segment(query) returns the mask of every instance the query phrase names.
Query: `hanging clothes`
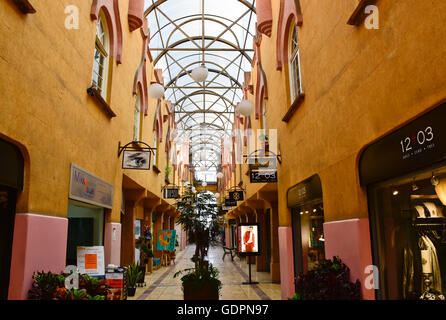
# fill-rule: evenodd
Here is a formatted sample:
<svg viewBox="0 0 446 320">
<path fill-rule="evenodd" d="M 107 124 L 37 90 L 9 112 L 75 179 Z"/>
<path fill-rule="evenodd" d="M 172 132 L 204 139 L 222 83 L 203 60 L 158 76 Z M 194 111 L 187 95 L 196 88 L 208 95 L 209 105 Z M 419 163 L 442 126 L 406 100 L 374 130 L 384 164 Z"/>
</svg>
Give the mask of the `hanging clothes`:
<svg viewBox="0 0 446 320">
<path fill-rule="evenodd" d="M 440 293 L 443 293 L 442 288 L 441 272 L 438 258 L 437 251 L 435 246 L 429 237 L 425 235 L 424 234 L 421 238 L 421 239 L 424 243 L 425 246 L 429 252 L 430 256 L 430 260 L 432 264 L 432 283 L 431 288 L 432 288 Z"/>
</svg>

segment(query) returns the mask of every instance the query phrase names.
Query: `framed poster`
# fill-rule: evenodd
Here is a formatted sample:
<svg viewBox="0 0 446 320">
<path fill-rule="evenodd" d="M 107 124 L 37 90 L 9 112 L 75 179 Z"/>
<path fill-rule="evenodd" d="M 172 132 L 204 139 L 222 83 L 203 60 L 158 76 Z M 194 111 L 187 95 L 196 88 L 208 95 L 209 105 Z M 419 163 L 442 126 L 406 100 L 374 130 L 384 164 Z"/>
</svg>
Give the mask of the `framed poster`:
<svg viewBox="0 0 446 320">
<path fill-rule="evenodd" d="M 157 245 L 156 250 L 161 251 L 174 251 L 175 249 L 176 230 L 160 230 L 158 234 Z"/>
<path fill-rule="evenodd" d="M 260 255 L 259 232 L 259 225 L 255 223 L 244 223 L 239 225 L 237 231 L 238 251 L 240 255 L 251 256 L 255 256 Z"/>
<path fill-rule="evenodd" d="M 102 246 L 84 247 L 86 246 L 77 246 L 77 265 L 81 274 L 87 274 L 93 277 L 105 277 L 104 247 Z"/>
<path fill-rule="evenodd" d="M 124 153 L 122 165 L 122 168 L 125 169 L 146 170 L 150 170 L 151 152 L 152 151 L 135 151 L 125 150 Z"/>
</svg>

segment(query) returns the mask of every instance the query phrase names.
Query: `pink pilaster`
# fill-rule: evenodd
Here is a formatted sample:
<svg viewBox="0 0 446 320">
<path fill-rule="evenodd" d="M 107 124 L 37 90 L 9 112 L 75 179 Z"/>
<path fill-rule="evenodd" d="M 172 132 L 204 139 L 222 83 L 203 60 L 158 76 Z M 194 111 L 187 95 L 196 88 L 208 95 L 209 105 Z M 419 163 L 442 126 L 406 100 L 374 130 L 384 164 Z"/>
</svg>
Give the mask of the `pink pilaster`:
<svg viewBox="0 0 446 320">
<path fill-rule="evenodd" d="M 121 258 L 120 256 L 121 250 L 121 223 L 106 223 L 105 227 L 104 242 L 105 265 L 112 264 L 119 266 Z"/>
<path fill-rule="evenodd" d="M 362 298 L 366 300 L 375 300 L 375 294 L 374 289 L 367 289 L 364 285 L 366 278 L 370 275 L 364 272 L 366 267 L 372 264 L 371 246 L 369 226 L 369 219 L 351 219 L 347 220 L 337 221 L 324 223 L 325 251 L 326 258 L 330 259 L 335 256 L 339 256 L 344 263 L 350 268 L 350 275 L 353 282 L 357 279 L 361 282 L 362 292 Z"/>
<path fill-rule="evenodd" d="M 280 265 L 280 277 L 281 283 L 282 299 L 285 300 L 293 296 L 295 292 L 294 279 L 294 269 L 293 252 L 292 227 L 279 227 L 278 230 L 279 243 Z"/>
<path fill-rule="evenodd" d="M 33 273 L 39 271 L 59 273 L 65 269 L 68 225 L 68 219 L 34 214 L 17 214 L 15 220 L 11 266 L 9 293 L 9 300 L 22 300 L 27 299 L 28 291 L 31 287 Z"/>
</svg>

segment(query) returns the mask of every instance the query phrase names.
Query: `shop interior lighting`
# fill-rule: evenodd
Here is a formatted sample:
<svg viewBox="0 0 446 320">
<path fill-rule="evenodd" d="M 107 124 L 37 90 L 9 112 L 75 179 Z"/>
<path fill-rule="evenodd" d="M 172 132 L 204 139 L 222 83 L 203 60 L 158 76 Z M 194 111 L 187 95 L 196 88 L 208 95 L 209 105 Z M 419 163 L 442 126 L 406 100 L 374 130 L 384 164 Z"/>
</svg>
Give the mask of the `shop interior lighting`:
<svg viewBox="0 0 446 320">
<path fill-rule="evenodd" d="M 440 181 L 439 180 L 434 174 L 433 172 L 432 174 L 431 183 L 434 187 L 435 186 L 439 185 Z"/>
<path fill-rule="evenodd" d="M 420 189 L 419 188 L 416 183 L 415 181 L 415 177 L 413 180 L 412 187 L 412 191 L 416 191 Z"/>
</svg>

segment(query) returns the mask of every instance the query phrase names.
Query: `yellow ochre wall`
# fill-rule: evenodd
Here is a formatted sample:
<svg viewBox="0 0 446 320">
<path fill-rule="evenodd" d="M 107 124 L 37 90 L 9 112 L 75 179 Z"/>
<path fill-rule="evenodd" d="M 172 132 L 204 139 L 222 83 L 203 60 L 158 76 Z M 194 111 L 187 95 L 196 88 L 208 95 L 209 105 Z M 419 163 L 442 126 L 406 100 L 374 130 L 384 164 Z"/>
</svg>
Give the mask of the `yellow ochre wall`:
<svg viewBox="0 0 446 320">
<path fill-rule="evenodd" d="M 1 94 L 0 115 L 0 137 L 22 146 L 26 158 L 24 192 L 20 195 L 17 212 L 41 214 L 62 217 L 67 217 L 68 195 L 70 176 L 70 164 L 73 163 L 114 185 L 114 207 L 107 221 L 120 222 L 122 178 L 121 160 L 117 156 L 119 140 L 122 145 L 132 140 L 134 109 L 133 83 L 136 71 L 140 64 L 143 44 L 140 29 L 129 32 L 128 19 L 128 1 L 119 1 L 123 40 L 123 62 L 118 66 L 114 60 L 111 65 L 112 71 L 110 106 L 118 116 L 110 119 L 98 104 L 86 93 L 91 84 L 95 40 L 96 24 L 90 17 L 92 1 L 78 0 L 45 0 L 32 2 L 37 14 L 22 15 L 10 1 L 0 1 L 0 35 L 0 90 Z M 157 175 L 152 171 L 125 171 L 126 175 L 161 198 L 161 186 L 164 181 L 165 154 L 164 142 L 159 145 L 161 174 Z M 153 124 L 156 101 L 149 98 L 149 111 L 143 122 L 143 141 L 153 146 Z M 69 5 L 76 5 L 79 9 L 80 21 L 79 30 L 66 30 L 64 9 Z M 151 63 L 147 60 L 148 83 L 155 80 Z M 167 131 L 167 123 L 164 123 L 164 135 Z"/>
<path fill-rule="evenodd" d="M 354 26 L 346 24 L 358 1 L 300 0 L 304 24 L 299 29 L 299 39 L 301 70 L 305 99 L 287 124 L 282 119 L 290 105 L 287 81 L 287 64 L 282 71 L 276 71 L 276 43 L 280 1 L 272 0 L 273 25 L 271 39 L 262 34 L 262 64 L 267 76 L 269 97 L 267 101 L 268 128 L 278 130 L 283 162 L 279 167 L 278 182 L 279 226 L 291 226 L 291 215 L 286 203 L 287 189 L 316 174 L 321 177 L 326 222 L 347 219 L 368 217 L 366 191 L 359 186 L 358 159 L 362 150 L 368 145 L 438 104 L 446 98 L 446 84 L 444 80 L 446 69 L 446 30 L 444 26 L 446 15 L 446 1 L 436 0 L 427 2 L 414 0 L 396 1 L 379 0 L 376 4 L 379 9 L 380 30 L 368 30 L 364 25 Z M 248 186 L 248 190 L 258 187 Z"/>
</svg>

